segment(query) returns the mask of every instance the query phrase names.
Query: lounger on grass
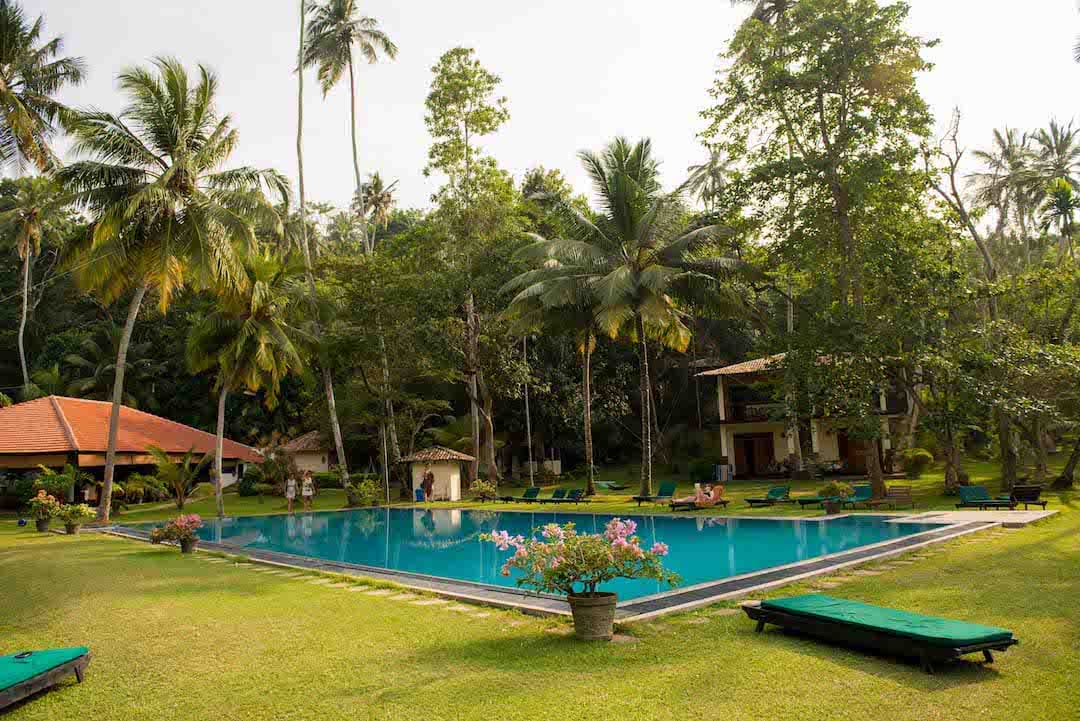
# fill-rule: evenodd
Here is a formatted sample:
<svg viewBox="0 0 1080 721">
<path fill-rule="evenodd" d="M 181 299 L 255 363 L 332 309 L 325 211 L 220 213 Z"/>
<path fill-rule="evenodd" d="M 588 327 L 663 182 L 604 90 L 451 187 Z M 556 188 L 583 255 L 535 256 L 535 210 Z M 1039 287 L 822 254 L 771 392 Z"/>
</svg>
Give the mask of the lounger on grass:
<svg viewBox="0 0 1080 721">
<path fill-rule="evenodd" d="M 567 493 L 565 489 L 560 488 L 554 489 L 551 496 L 547 498 L 536 498 L 537 501 L 542 504 L 547 503 L 559 503 L 564 501 Z"/>
<path fill-rule="evenodd" d="M 783 502 L 788 502 L 791 500 L 789 496 L 790 490 L 789 486 L 775 486 L 770 488 L 765 497 L 746 498 L 746 500 L 751 507 L 768 506 Z"/>
<path fill-rule="evenodd" d="M 992 650 L 1004 650 L 1018 643 L 1010 630 L 897 610 L 816 594 L 788 598 L 763 601 L 758 605 L 747 604 L 742 607 L 747 615 L 758 622 L 756 630 L 761 633 L 767 623 L 826 640 L 901 657 L 918 659 L 925 672 L 933 673 L 935 664 L 967 654 L 981 652 L 987 664 L 993 662 Z"/>
<path fill-rule="evenodd" d="M 74 674 L 80 683 L 83 679 L 85 670 L 90 660 L 90 653 L 88 647 L 79 647 L 23 652 L 0 657 L 0 710 L 5 708 L 31 695 L 55 685 L 67 676 Z"/>
<path fill-rule="evenodd" d="M 499 500 L 506 502 L 524 502 L 528 503 L 537 501 L 540 490 L 540 487 L 530 487 L 524 490 L 523 495 L 519 497 L 509 496 L 502 496 Z"/>
<path fill-rule="evenodd" d="M 669 502 L 673 499 L 677 484 L 674 482 L 664 482 L 660 484 L 657 494 L 650 496 L 633 496 L 632 500 L 637 501 L 639 508 L 643 502 L 661 503 Z"/>
<path fill-rule="evenodd" d="M 597 481 L 593 483 L 595 487 L 605 490 L 616 491 L 625 490 L 629 488 L 628 485 L 615 482 L 605 481 Z"/>
<path fill-rule="evenodd" d="M 585 491 L 582 489 L 572 489 L 566 496 L 563 502 L 576 504 L 583 503 L 591 503 L 591 500 L 584 495 Z"/>
<path fill-rule="evenodd" d="M 868 485 L 859 485 L 854 487 L 854 494 L 842 501 L 842 506 L 850 505 L 853 509 L 859 504 L 864 504 L 868 509 L 876 503 L 873 497 L 872 487 Z"/>
<path fill-rule="evenodd" d="M 1011 495 L 1005 497 L 1012 500 L 1017 505 L 1022 503 L 1026 511 L 1030 505 L 1035 505 L 1040 506 L 1045 510 L 1047 504 L 1047 500 L 1041 497 L 1042 486 L 1037 485 L 1017 485 L 1013 487 Z"/>
<path fill-rule="evenodd" d="M 842 499 L 839 497 L 825 497 L 818 495 L 814 495 L 812 496 L 808 496 L 796 497 L 792 499 L 802 507 L 804 508 L 810 505 L 816 505 L 823 508 L 826 502 L 832 502 L 839 503 Z"/>
<path fill-rule="evenodd" d="M 697 500 L 683 501 L 672 501 L 670 504 L 671 510 L 698 510 L 717 507 L 726 507 L 729 503 L 728 499 L 722 498 L 712 502 L 699 503 Z"/>
<path fill-rule="evenodd" d="M 980 509 L 995 508 L 1014 509 L 1017 503 L 1011 496 L 996 499 L 991 497 L 984 486 L 978 485 L 959 486 L 957 490 L 960 496 L 961 502 L 955 505 L 957 509 L 974 507 Z"/>
</svg>

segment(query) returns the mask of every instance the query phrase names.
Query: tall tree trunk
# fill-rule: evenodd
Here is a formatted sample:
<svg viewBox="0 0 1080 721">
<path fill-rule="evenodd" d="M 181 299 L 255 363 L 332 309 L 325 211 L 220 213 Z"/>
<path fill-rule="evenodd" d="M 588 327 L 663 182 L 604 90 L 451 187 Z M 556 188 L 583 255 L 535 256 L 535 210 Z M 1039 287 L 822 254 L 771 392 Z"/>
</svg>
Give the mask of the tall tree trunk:
<svg viewBox="0 0 1080 721">
<path fill-rule="evenodd" d="M 641 410 L 641 445 L 642 451 L 639 496 L 651 496 L 652 468 L 652 456 L 650 386 L 649 366 L 644 324 L 640 314 L 637 319 L 637 330 L 639 338 L 639 366 L 640 378 L 639 383 Z"/>
<path fill-rule="evenodd" d="M 393 401 L 389 396 L 390 390 L 390 374 L 385 339 L 380 326 L 379 331 L 379 338 L 382 370 L 385 398 L 385 411 L 387 418 L 391 459 L 395 464 L 402 459 L 398 436 Z"/>
<path fill-rule="evenodd" d="M 886 490 L 884 482 L 882 466 L 880 460 L 878 442 L 875 440 L 868 443 L 868 451 L 866 455 L 867 465 L 867 470 L 872 490 L 872 494 L 874 498 L 879 498 L 884 497 Z"/>
<path fill-rule="evenodd" d="M 1035 479 L 1036 483 L 1041 484 L 1045 482 L 1048 472 L 1048 453 L 1046 445 L 1046 437 L 1044 420 L 1041 415 L 1037 415 L 1033 418 L 1032 425 L 1032 441 L 1035 458 Z"/>
<path fill-rule="evenodd" d="M 147 291 L 147 285 L 144 283 L 137 288 L 130 304 L 126 321 L 121 336 L 115 369 L 111 408 L 109 424 L 104 477 L 97 515 L 97 519 L 102 522 L 108 522 L 111 514 L 111 499 L 115 470 L 116 450 L 123 393 L 126 359 L 134 326 L 143 300 Z"/>
<path fill-rule="evenodd" d="M 23 288 L 22 307 L 17 342 L 20 362 L 23 379 L 23 401 L 30 387 L 30 379 L 25 354 L 24 337 L 28 314 L 28 308 L 30 288 L 30 249 L 28 246 L 23 262 Z"/>
<path fill-rule="evenodd" d="M 217 425 L 215 445 L 215 496 L 217 517 L 220 519 L 224 518 L 223 488 L 223 442 L 225 423 L 226 402 L 228 394 L 227 386 L 223 383 L 219 395 L 217 414 Z"/>
<path fill-rule="evenodd" d="M 585 452 L 587 468 L 586 495 L 595 495 L 595 488 L 592 425 L 591 398 L 591 360 L 593 336 L 591 330 L 587 335 L 584 347 L 583 380 L 584 410 L 584 432 Z"/>
<path fill-rule="evenodd" d="M 468 290 L 465 303 L 466 323 L 466 347 L 465 351 L 466 361 L 466 373 L 467 391 L 470 403 L 470 416 L 472 451 L 473 459 L 469 465 L 469 481 L 477 480 L 479 474 L 479 462 L 481 450 L 480 441 L 480 410 L 478 400 L 477 375 L 478 365 L 478 350 L 477 325 L 474 296 L 472 290 Z"/>
<path fill-rule="evenodd" d="M 300 34 L 298 60 L 297 130 L 296 145 L 298 168 L 299 209 L 301 224 L 301 236 L 307 283 L 314 317 L 316 341 L 321 341 L 322 333 L 318 315 L 317 295 L 313 271 L 306 221 L 306 203 L 303 158 L 303 92 L 304 84 L 303 61 L 305 49 L 306 0 L 300 0 Z M 324 366 L 322 373 L 332 431 L 343 483 L 347 480 L 348 470 L 337 411 L 331 370 Z"/>
<path fill-rule="evenodd" d="M 1080 437 L 1078 437 L 1074 444 L 1073 449 L 1062 472 L 1057 478 L 1051 486 L 1055 489 L 1067 489 L 1073 486 L 1075 470 L 1080 462 Z"/>
<path fill-rule="evenodd" d="M 350 99 L 350 123 L 352 158 L 354 173 L 356 198 L 360 205 L 360 213 L 362 240 L 366 254 L 370 255 L 373 251 L 373 237 L 369 238 L 367 223 L 367 214 L 366 199 L 362 192 L 362 185 L 361 174 L 358 159 L 357 127 L 354 65 L 351 51 L 348 62 Z"/>
<path fill-rule="evenodd" d="M 490 394 L 483 393 L 484 414 L 483 412 L 484 432 L 485 462 L 487 466 L 487 480 L 497 488 L 499 477 L 499 471 L 496 456 L 496 445 L 493 421 L 493 400 Z"/>
<path fill-rule="evenodd" d="M 532 442 L 531 414 L 529 399 L 529 384 L 527 378 L 524 387 L 524 399 L 526 423 L 526 435 L 527 455 L 529 479 L 529 486 L 533 487 L 535 484 L 534 464 Z M 527 341 L 527 337 L 523 337 L 523 357 L 528 368 Z"/>
<path fill-rule="evenodd" d="M 997 411 L 1002 479 L 1001 477 L 1001 491 L 1005 493 L 1010 492 L 1017 481 L 1019 460 L 1015 442 L 1011 419 L 1008 414 L 1002 411 Z"/>
</svg>

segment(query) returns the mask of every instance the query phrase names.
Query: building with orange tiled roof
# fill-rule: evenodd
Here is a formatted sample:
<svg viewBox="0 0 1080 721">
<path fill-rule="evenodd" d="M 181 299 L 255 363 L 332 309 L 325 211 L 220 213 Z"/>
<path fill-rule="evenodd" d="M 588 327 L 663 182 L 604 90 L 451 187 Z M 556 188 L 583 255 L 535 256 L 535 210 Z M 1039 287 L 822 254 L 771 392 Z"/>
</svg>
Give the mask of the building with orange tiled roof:
<svg viewBox="0 0 1080 721">
<path fill-rule="evenodd" d="M 111 403 L 58 396 L 48 396 L 0 409 L 0 469 L 31 470 L 41 465 L 58 468 L 70 463 L 90 472 L 103 469 L 105 464 Z M 160 417 L 125 406 L 121 408 L 117 444 L 117 466 L 147 466 L 153 463 L 147 449 L 155 445 L 178 459 L 191 448 L 201 454 L 214 453 L 215 435 Z M 254 448 L 226 439 L 223 444 L 223 481 L 227 484 L 236 478 L 242 464 L 260 462 L 262 457 Z"/>
</svg>

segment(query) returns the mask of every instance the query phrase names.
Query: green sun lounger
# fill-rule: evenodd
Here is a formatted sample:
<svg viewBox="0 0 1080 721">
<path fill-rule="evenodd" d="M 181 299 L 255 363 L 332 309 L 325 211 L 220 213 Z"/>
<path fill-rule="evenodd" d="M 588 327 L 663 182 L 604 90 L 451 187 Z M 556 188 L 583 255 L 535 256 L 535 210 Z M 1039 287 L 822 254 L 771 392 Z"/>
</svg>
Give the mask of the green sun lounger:
<svg viewBox="0 0 1080 721">
<path fill-rule="evenodd" d="M 841 505 L 846 506 L 850 505 L 853 510 L 859 504 L 865 504 L 869 508 L 873 500 L 873 488 L 869 485 L 858 485 L 854 487 L 854 494 L 846 499 L 842 500 Z"/>
<path fill-rule="evenodd" d="M 728 499 L 722 498 L 714 502 L 708 503 L 699 503 L 695 500 L 685 501 L 671 501 L 670 506 L 672 511 L 683 510 L 699 510 L 708 508 L 725 507 L 730 503 Z"/>
<path fill-rule="evenodd" d="M 66 677 L 72 674 L 81 682 L 90 659 L 89 649 L 85 646 L 79 647 L 23 652 L 0 657 L 0 710 L 5 708 L 33 694 L 53 686 Z"/>
<path fill-rule="evenodd" d="M 961 502 L 955 505 L 957 509 L 972 507 L 980 509 L 995 508 L 1013 509 L 1017 504 L 1013 498 L 1009 497 L 996 499 L 991 497 L 984 486 L 978 485 L 961 486 L 957 489 L 960 496 Z"/>
<path fill-rule="evenodd" d="M 553 489 L 552 495 L 547 498 L 536 498 L 537 501 L 542 504 L 547 503 L 560 503 L 565 501 L 567 491 L 561 488 Z"/>
<path fill-rule="evenodd" d="M 992 650 L 1004 650 L 1018 643 L 1011 632 L 1005 629 L 896 610 L 817 594 L 763 601 L 757 605 L 748 604 L 743 607 L 747 615 L 758 622 L 756 630 L 761 633 L 767 623 L 815 637 L 900 657 L 918 659 L 925 672 L 933 673 L 935 664 L 967 654 L 981 652 L 987 664 L 993 662 Z"/>
<path fill-rule="evenodd" d="M 650 496 L 633 496 L 632 500 L 637 502 L 639 507 L 645 502 L 660 503 L 669 502 L 673 499 L 677 484 L 674 482 L 664 482 L 660 484 L 657 494 Z"/>
<path fill-rule="evenodd" d="M 792 499 L 804 508 L 809 505 L 815 505 L 823 507 L 825 502 L 834 502 L 839 503 L 842 499 L 839 497 L 825 497 L 818 495 L 808 496 L 796 497 Z"/>
<path fill-rule="evenodd" d="M 498 500 L 505 502 L 524 502 L 528 503 L 537 501 L 540 490 L 540 487 L 530 487 L 525 489 L 523 495 L 519 497 L 509 496 L 503 496 Z"/>
<path fill-rule="evenodd" d="M 628 485 L 610 481 L 597 481 L 593 483 L 595 487 L 605 490 L 616 491 L 625 490 L 629 488 Z"/>
<path fill-rule="evenodd" d="M 591 499 L 585 497 L 584 493 L 585 493 L 584 489 L 574 489 L 569 492 L 563 502 L 576 504 L 583 503 L 591 503 Z"/>
<path fill-rule="evenodd" d="M 787 502 L 791 500 L 789 497 L 790 491 L 790 487 L 786 486 L 775 486 L 770 488 L 765 497 L 745 498 L 750 507 L 769 506 L 782 502 Z"/>
</svg>

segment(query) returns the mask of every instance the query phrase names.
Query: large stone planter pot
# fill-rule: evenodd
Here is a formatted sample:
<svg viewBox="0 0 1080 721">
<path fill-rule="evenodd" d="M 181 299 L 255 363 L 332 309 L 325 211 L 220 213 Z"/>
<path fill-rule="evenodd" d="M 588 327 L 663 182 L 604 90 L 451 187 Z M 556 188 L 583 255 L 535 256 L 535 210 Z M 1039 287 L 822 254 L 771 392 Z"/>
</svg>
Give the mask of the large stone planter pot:
<svg viewBox="0 0 1080 721">
<path fill-rule="evenodd" d="M 35 519 L 36 527 L 37 532 L 48 532 L 50 527 L 50 518 L 39 518 Z"/>
<path fill-rule="evenodd" d="M 65 532 L 69 535 L 74 535 L 79 533 L 82 524 L 65 523 Z"/>
<path fill-rule="evenodd" d="M 193 553 L 198 543 L 198 539 L 181 539 L 180 544 L 181 552 L 185 554 Z"/>
<path fill-rule="evenodd" d="M 612 638 L 617 599 L 617 593 L 598 593 L 592 596 L 572 594 L 568 596 L 568 601 L 571 607 L 575 629 L 575 634 L 578 639 L 589 641 L 607 641 Z"/>
</svg>

